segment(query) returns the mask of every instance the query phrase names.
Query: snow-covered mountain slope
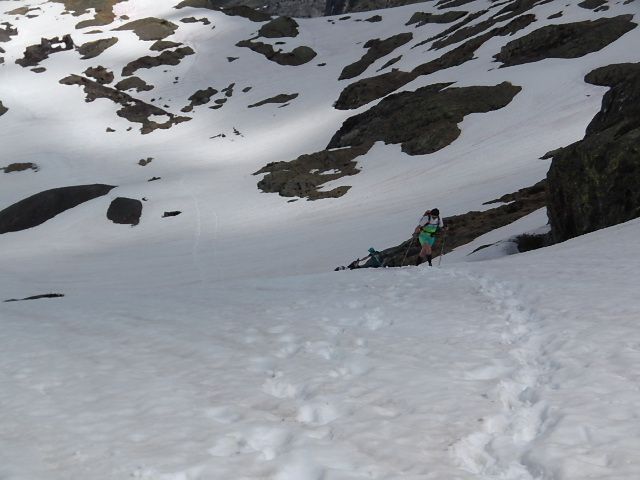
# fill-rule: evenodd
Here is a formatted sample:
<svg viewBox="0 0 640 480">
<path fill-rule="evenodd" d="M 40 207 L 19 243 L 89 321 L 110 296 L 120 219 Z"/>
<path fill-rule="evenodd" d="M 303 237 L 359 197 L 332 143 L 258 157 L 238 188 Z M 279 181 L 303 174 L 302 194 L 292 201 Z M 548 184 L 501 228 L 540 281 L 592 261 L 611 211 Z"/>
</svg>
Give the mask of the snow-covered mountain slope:
<svg viewBox="0 0 640 480">
<path fill-rule="evenodd" d="M 100 183 L 108 193 L 79 204 L 34 227 L 0 234 L 0 300 L 59 293 L 65 297 L 0 304 L 0 477 L 10 479 L 126 478 L 177 479 L 527 479 L 638 478 L 637 379 L 631 368 L 638 360 L 635 244 L 640 225 L 634 221 L 528 254 L 505 256 L 513 250 L 501 239 L 546 228 L 544 208 L 487 234 L 445 256 L 440 267 L 327 273 L 334 267 L 363 254 L 369 246 L 384 247 L 407 239 L 425 208 L 437 206 L 447 216 L 491 208 L 484 203 L 541 181 L 550 166 L 543 154 L 581 139 L 607 89 L 583 82 L 587 72 L 608 64 L 639 61 L 638 2 L 486 2 L 426 2 L 340 18 L 296 19 L 297 27 L 242 9 L 193 8 L 211 3 L 159 0 L 95 1 L 97 11 L 72 1 L 39 2 L 0 0 L 0 135 L 3 159 L 0 168 L 0 210 L 48 189 Z M 589 31 L 555 57 L 504 66 L 518 57 L 517 38 L 532 39 L 543 26 L 613 19 L 617 26 Z M 354 165 L 298 163 L 303 181 L 288 184 L 303 198 L 261 192 L 257 172 L 269 163 L 358 150 Z M 107 220 L 109 205 L 118 196 L 139 200 L 144 209 L 136 227 Z M 333 105 L 353 85 L 366 85 L 356 102 L 380 90 L 386 93 L 350 110 Z M 304 199 L 306 190 L 339 191 L 337 198 Z M 31 215 L 44 215 L 44 202 Z"/>
</svg>

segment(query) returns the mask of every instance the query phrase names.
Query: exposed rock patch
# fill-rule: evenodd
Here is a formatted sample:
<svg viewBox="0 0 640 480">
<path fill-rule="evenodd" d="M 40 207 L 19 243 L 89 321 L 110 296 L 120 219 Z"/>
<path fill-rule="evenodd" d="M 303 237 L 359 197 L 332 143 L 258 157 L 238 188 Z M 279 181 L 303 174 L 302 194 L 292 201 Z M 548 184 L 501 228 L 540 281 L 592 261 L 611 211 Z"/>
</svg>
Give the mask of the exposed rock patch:
<svg viewBox="0 0 640 480">
<path fill-rule="evenodd" d="M 258 32 L 259 37 L 272 38 L 295 37 L 299 34 L 298 30 L 299 26 L 296 21 L 289 17 L 278 17 L 263 25 Z"/>
<path fill-rule="evenodd" d="M 191 112 L 195 106 L 205 105 L 210 101 L 212 97 L 218 93 L 218 91 L 212 87 L 209 87 L 206 89 L 196 91 L 193 95 L 189 97 L 190 105 L 187 106 L 181 109 L 182 112 Z"/>
<path fill-rule="evenodd" d="M 141 217 L 143 206 L 140 200 L 123 197 L 118 197 L 111 202 L 107 212 L 107 218 L 113 222 L 119 224 L 125 224 L 133 226 L 138 225 Z"/>
<path fill-rule="evenodd" d="M 182 46 L 182 44 L 181 43 L 163 40 L 158 40 L 151 45 L 150 50 L 155 51 L 161 51 Z"/>
<path fill-rule="evenodd" d="M 387 144 L 400 144 L 403 152 L 412 155 L 433 153 L 452 143 L 461 134 L 457 125 L 467 114 L 493 111 L 505 107 L 522 88 L 503 81 L 500 85 L 457 88 L 447 88 L 449 84 L 435 84 L 420 88 L 413 92 L 402 92 L 388 96 L 366 112 L 347 119 L 330 141 L 328 148 L 333 148 L 364 145 L 371 145 L 377 141 L 383 141 Z"/>
<path fill-rule="evenodd" d="M 104 195 L 116 187 L 102 184 L 95 184 L 57 188 L 41 192 L 20 201 L 0 211 L 0 234 L 19 231 L 34 227 L 43 223 L 61 213 L 83 203 Z"/>
<path fill-rule="evenodd" d="M 72 75 L 61 80 L 60 83 L 67 85 L 77 85 L 83 87 L 86 95 L 86 101 L 91 102 L 98 98 L 106 98 L 122 106 L 117 115 L 132 122 L 142 124 L 141 133 L 146 134 L 158 129 L 167 129 L 179 123 L 190 120 L 190 118 L 177 116 L 158 107 L 151 105 L 133 97 L 121 91 L 102 85 L 97 82 L 78 75 Z M 151 118 L 162 117 L 166 120 L 161 122 Z"/>
<path fill-rule="evenodd" d="M 148 84 L 143 80 L 136 76 L 132 76 L 124 79 L 115 84 L 115 88 L 122 91 L 134 90 L 134 89 L 138 92 L 144 91 L 148 91 L 153 90 L 154 86 Z"/>
<path fill-rule="evenodd" d="M 640 216 L 640 120 L 640 63 L 630 64 L 616 64 L 594 70 L 585 77 L 585 81 L 596 85 L 612 87 L 603 97 L 601 112 L 596 115 L 587 128 L 584 139 L 555 152 L 548 174 L 549 214 L 554 240 L 560 241 L 633 219 Z"/>
<path fill-rule="evenodd" d="M 451 23 L 457 21 L 466 16 L 469 12 L 461 11 L 450 11 L 443 14 L 437 14 L 421 12 L 415 12 L 406 24 L 407 26 L 416 24 L 416 28 L 431 23 L 435 23 L 439 24 L 444 23 Z"/>
<path fill-rule="evenodd" d="M 609 9 L 607 4 L 607 0 L 586 0 L 578 4 L 580 7 L 598 12 L 599 11 L 605 11 Z"/>
<path fill-rule="evenodd" d="M 28 297 L 20 299 L 9 299 L 4 301 L 5 303 L 10 302 L 27 301 L 31 300 L 46 299 L 57 298 L 61 298 L 65 296 L 64 294 L 54 293 L 50 293 L 46 294 L 42 294 Z"/>
<path fill-rule="evenodd" d="M 365 43 L 364 48 L 368 49 L 367 53 L 358 61 L 344 68 L 338 80 L 350 79 L 360 75 L 372 64 L 377 60 L 391 53 L 396 49 L 412 40 L 414 34 L 410 33 L 401 33 L 388 38 L 384 40 L 374 39 Z"/>
<path fill-rule="evenodd" d="M 313 59 L 317 54 L 314 50 L 306 46 L 300 46 L 295 48 L 290 52 L 284 52 L 280 49 L 277 51 L 269 44 L 247 40 L 236 43 L 236 46 L 248 48 L 255 52 L 264 56 L 269 60 L 281 65 L 290 66 L 298 66 L 307 63 Z"/>
<path fill-rule="evenodd" d="M 148 69 L 163 65 L 169 65 L 174 66 L 179 64 L 186 56 L 192 55 L 196 52 L 190 47 L 187 46 L 178 48 L 175 50 L 166 50 L 154 57 L 150 56 L 145 56 L 131 62 L 124 67 L 122 71 L 122 76 L 128 76 L 133 75 L 138 69 Z"/>
<path fill-rule="evenodd" d="M 248 106 L 248 108 L 252 108 L 262 106 L 266 104 L 274 103 L 279 104 L 284 104 L 298 97 L 297 93 L 293 94 L 280 94 L 276 96 L 269 98 Z"/>
<path fill-rule="evenodd" d="M 258 188 L 264 192 L 279 193 L 280 196 L 306 198 L 310 200 L 315 200 L 325 198 L 337 198 L 345 194 L 351 188 L 347 186 L 341 186 L 328 191 L 319 190 L 327 182 L 358 173 L 356 158 L 367 153 L 370 147 L 357 147 L 334 150 L 325 150 L 308 155 L 303 155 L 292 161 L 286 162 L 274 162 L 267 165 L 253 175 L 268 174 L 258 182 Z"/>
<path fill-rule="evenodd" d="M 211 0 L 183 0 L 173 8 L 179 9 L 187 7 L 198 8 L 202 8 L 221 12 L 231 16 L 239 16 L 255 22 L 264 22 L 271 19 L 271 15 L 259 11 L 244 5 L 237 5 L 226 7 L 220 5 L 221 1 Z M 244 3 L 249 3 L 245 1 Z"/>
<path fill-rule="evenodd" d="M 382 17 L 379 15 L 375 15 L 373 16 L 368 18 L 364 20 L 364 21 L 372 23 L 380 22 L 382 21 Z"/>
<path fill-rule="evenodd" d="M 194 23 L 201 23 L 204 25 L 209 25 L 212 23 L 205 17 L 199 18 L 191 17 L 187 17 L 180 20 L 183 23 L 189 24 Z"/>
<path fill-rule="evenodd" d="M 83 73 L 88 77 L 94 78 L 98 83 L 103 84 L 109 84 L 113 82 L 114 78 L 114 74 L 110 71 L 104 67 L 100 66 L 96 67 L 91 67 L 84 71 Z"/>
<path fill-rule="evenodd" d="M 162 218 L 174 217 L 179 215 L 183 212 L 179 211 L 167 211 L 163 213 Z"/>
<path fill-rule="evenodd" d="M 381 67 L 376 71 L 379 72 L 388 68 L 396 63 L 402 59 L 402 55 L 400 55 L 400 56 L 392 58 Z"/>
<path fill-rule="evenodd" d="M 140 40 L 147 41 L 156 41 L 161 40 L 173 34 L 177 30 L 178 26 L 168 20 L 151 17 L 136 20 L 116 28 L 113 30 L 120 31 L 125 31 L 129 30 L 134 32 Z"/>
<path fill-rule="evenodd" d="M 60 39 L 58 36 L 50 39 L 42 38 L 40 44 L 32 45 L 26 48 L 22 59 L 18 59 L 15 63 L 20 65 L 25 68 L 37 66 L 42 61 L 48 58 L 52 54 L 64 51 L 72 50 L 75 46 L 71 36 L 67 34 Z"/>
<path fill-rule="evenodd" d="M 0 42 L 9 42 L 12 36 L 18 36 L 18 30 L 11 23 L 7 22 L 2 22 L 4 23 L 0 23 L 4 28 L 0 28 Z"/>
<path fill-rule="evenodd" d="M 25 163 L 12 163 L 5 167 L 0 167 L 5 173 L 9 173 L 18 172 L 29 170 L 38 171 L 38 167 L 36 164 L 29 162 Z"/>
<path fill-rule="evenodd" d="M 8 113 L 8 108 L 3 105 L 2 101 L 0 101 L 0 116 L 4 115 L 7 111 Z"/>
<path fill-rule="evenodd" d="M 77 48 L 78 52 L 82 55 L 82 59 L 89 59 L 97 57 L 101 54 L 107 49 L 114 45 L 118 42 L 118 37 L 113 37 L 109 38 L 101 39 L 85 43 Z"/>
<path fill-rule="evenodd" d="M 634 15 L 621 15 L 613 18 L 601 18 L 596 20 L 546 26 L 534 31 L 503 46 L 501 50 L 494 58 L 503 63 L 503 67 L 511 66 L 534 62 L 549 58 L 577 58 L 600 50 L 616 40 L 637 26 L 632 20 Z"/>
<path fill-rule="evenodd" d="M 51 2 L 64 4 L 66 10 L 75 16 L 79 16 L 87 13 L 94 8 L 94 18 L 90 20 L 86 20 L 81 22 L 76 25 L 76 29 L 79 29 L 94 26 L 102 26 L 107 25 L 113 22 L 115 18 L 113 8 L 116 4 L 127 0 L 48 0 Z"/>
</svg>

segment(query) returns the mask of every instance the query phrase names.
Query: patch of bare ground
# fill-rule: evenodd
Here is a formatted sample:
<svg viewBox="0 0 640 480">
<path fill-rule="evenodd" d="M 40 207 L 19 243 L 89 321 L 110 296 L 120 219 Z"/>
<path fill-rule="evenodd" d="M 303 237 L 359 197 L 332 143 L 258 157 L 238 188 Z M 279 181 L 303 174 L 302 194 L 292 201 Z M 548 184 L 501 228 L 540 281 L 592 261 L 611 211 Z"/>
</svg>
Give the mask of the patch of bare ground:
<svg viewBox="0 0 640 480">
<path fill-rule="evenodd" d="M 42 38 L 40 44 L 33 45 L 26 47 L 23 57 L 15 62 L 25 68 L 38 66 L 40 62 L 48 58 L 52 54 L 64 51 L 72 50 L 75 46 L 71 36 L 67 34 L 60 39 L 58 36 L 50 39 Z"/>
<path fill-rule="evenodd" d="M 413 37 L 413 33 L 401 33 L 383 40 L 375 39 L 367 41 L 363 47 L 369 50 L 359 60 L 352 64 L 345 67 L 339 76 L 339 80 L 355 78 L 363 73 L 371 65 L 379 59 L 389 54 L 401 46 L 411 41 Z"/>
<path fill-rule="evenodd" d="M 157 56 L 144 56 L 127 64 L 122 71 L 122 76 L 128 76 L 133 75 L 138 69 L 148 69 L 163 65 L 169 65 L 173 66 L 177 65 L 187 56 L 195 54 L 194 50 L 191 47 L 185 46 L 175 49 L 177 50 L 167 50 L 163 51 Z"/>
<path fill-rule="evenodd" d="M 86 102 L 91 102 L 98 98 L 106 98 L 121 106 L 120 110 L 117 111 L 117 115 L 133 123 L 138 123 L 142 124 L 141 131 L 142 134 L 150 133 L 157 129 L 167 129 L 175 125 L 191 119 L 188 117 L 177 116 L 160 108 L 142 101 L 114 88 L 108 87 L 90 79 L 77 75 L 71 75 L 59 81 L 63 85 L 75 85 L 83 87 L 86 97 Z M 150 117 L 163 117 L 167 119 L 162 122 L 154 120 Z"/>
<path fill-rule="evenodd" d="M 87 42 L 77 48 L 78 52 L 82 55 L 82 59 L 91 59 L 96 57 L 100 55 L 107 49 L 115 45 L 118 41 L 118 37 L 107 38 L 101 39 L 94 41 Z"/>
</svg>

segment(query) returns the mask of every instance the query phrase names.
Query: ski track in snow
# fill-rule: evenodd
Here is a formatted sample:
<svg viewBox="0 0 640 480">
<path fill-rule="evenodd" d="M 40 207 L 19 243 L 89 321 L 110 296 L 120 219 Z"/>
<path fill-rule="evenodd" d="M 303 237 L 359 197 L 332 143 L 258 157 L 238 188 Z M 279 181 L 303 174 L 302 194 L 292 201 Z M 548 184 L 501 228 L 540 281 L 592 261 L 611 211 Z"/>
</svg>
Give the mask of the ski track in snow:
<svg viewBox="0 0 640 480">
<path fill-rule="evenodd" d="M 502 379 L 496 387 L 502 408 L 496 415 L 484 419 L 483 428 L 471 434 L 452 447 L 451 452 L 463 469 L 482 479 L 521 480 L 552 480 L 554 475 L 527 455 L 532 447 L 552 428 L 556 420 L 552 406 L 545 401 L 542 391 L 549 385 L 553 371 L 558 369 L 545 349 L 545 340 L 539 329 L 541 320 L 535 312 L 520 302 L 517 295 L 508 285 L 489 278 L 457 273 L 458 277 L 468 279 L 477 285 L 480 293 L 488 298 L 504 317 L 506 325 L 502 337 L 503 344 L 509 348 L 509 353 L 517 368 Z"/>
</svg>

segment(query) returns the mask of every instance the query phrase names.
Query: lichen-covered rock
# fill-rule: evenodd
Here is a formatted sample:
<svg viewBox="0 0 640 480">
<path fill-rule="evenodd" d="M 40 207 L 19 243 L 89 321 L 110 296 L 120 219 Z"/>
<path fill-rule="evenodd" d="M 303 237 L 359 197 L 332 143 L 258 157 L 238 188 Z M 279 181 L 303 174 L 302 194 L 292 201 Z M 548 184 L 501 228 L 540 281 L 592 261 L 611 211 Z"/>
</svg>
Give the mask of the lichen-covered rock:
<svg viewBox="0 0 640 480">
<path fill-rule="evenodd" d="M 139 224 L 140 219 L 143 207 L 140 200 L 123 197 L 118 197 L 111 202 L 107 212 L 107 218 L 113 222 L 119 224 L 126 224 L 134 226 Z"/>
<path fill-rule="evenodd" d="M 636 27 L 638 26 L 633 21 L 633 15 L 621 15 L 610 18 L 602 18 L 592 21 L 586 21 L 555 25 L 549 25 L 536 30 L 524 36 L 507 43 L 494 58 L 503 63 L 503 67 L 511 66 L 534 62 L 549 58 L 577 58 L 602 49 Z"/>
<path fill-rule="evenodd" d="M 101 184 L 73 186 L 53 189 L 38 193 L 20 201 L 0 211 L 0 234 L 19 231 L 37 226 L 63 212 L 92 199 L 105 195 L 115 187 Z"/>
<path fill-rule="evenodd" d="M 347 119 L 331 140 L 327 148 L 334 148 L 350 146 L 369 145 L 377 141 L 383 141 L 388 144 L 401 144 L 403 152 L 413 155 L 433 153 L 452 143 L 461 134 L 457 125 L 467 114 L 493 111 L 508 105 L 521 88 L 506 82 L 493 86 L 479 86 L 459 88 L 446 88 L 451 84 L 434 84 L 411 91 L 390 95 L 366 112 Z"/>
<path fill-rule="evenodd" d="M 640 216 L 640 120 L 640 63 L 632 64 L 616 64 L 594 70 L 584 78 L 588 83 L 612 87 L 604 96 L 601 110 L 594 118 L 588 127 L 584 139 L 555 153 L 548 175 L 549 197 L 549 216 L 554 240 L 560 241 L 633 219 Z"/>
</svg>

